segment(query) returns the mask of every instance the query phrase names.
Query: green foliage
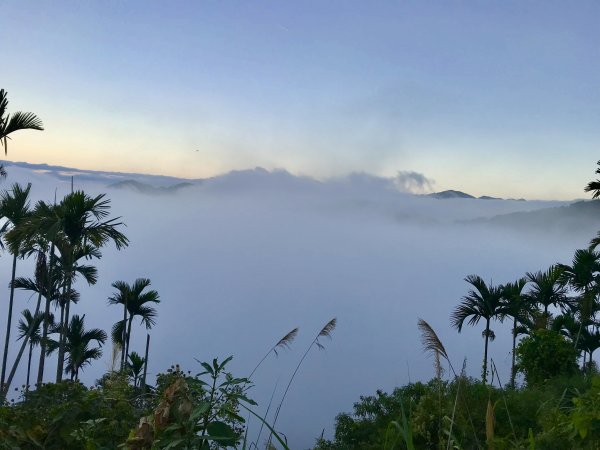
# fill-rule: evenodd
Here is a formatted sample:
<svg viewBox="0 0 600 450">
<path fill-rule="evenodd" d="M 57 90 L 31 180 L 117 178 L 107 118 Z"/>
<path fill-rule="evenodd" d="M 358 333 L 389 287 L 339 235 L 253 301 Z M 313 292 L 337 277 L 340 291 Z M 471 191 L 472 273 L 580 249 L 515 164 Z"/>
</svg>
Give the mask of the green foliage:
<svg viewBox="0 0 600 450">
<path fill-rule="evenodd" d="M 451 382 L 434 379 L 427 384 L 419 383 L 410 384 L 396 389 L 390 394 L 379 391 L 373 396 L 361 397 L 359 402 L 355 403 L 353 414 L 343 413 L 336 417 L 334 440 L 318 439 L 314 448 L 320 450 L 397 449 L 420 448 L 435 449 L 460 448 L 467 449 L 486 447 L 486 414 L 489 401 L 493 409 L 494 419 L 494 437 L 491 443 L 496 450 L 521 449 L 553 450 L 592 449 L 600 439 L 600 377 L 592 382 L 580 374 L 568 378 L 555 378 L 542 385 L 527 386 L 520 389 L 501 390 L 469 378 L 458 378 Z M 455 399 L 457 406 L 452 433 L 450 437 L 450 425 Z"/>
<path fill-rule="evenodd" d="M 131 428 L 135 426 L 140 414 L 132 405 L 131 388 L 119 382 L 106 382 L 102 388 L 89 389 L 77 382 L 64 382 L 56 384 L 46 384 L 33 391 L 24 394 L 22 401 L 11 405 L 0 407 L 0 449 L 17 448 L 54 448 L 58 449 L 85 448 L 97 449 L 106 448 L 114 449 L 125 440 Z"/>
<path fill-rule="evenodd" d="M 573 402 L 574 406 L 570 415 L 570 423 L 577 432 L 580 438 L 588 442 L 600 442 L 600 377 L 596 376 L 592 382 L 592 387 L 586 392 L 580 394 L 573 398 Z"/>
<path fill-rule="evenodd" d="M 577 361 L 577 352 L 571 342 L 556 332 L 549 330 L 541 329 L 534 332 L 520 342 L 516 350 L 517 362 L 517 366 L 519 371 L 523 372 L 526 382 L 531 385 L 539 384 L 544 382 L 548 379 L 561 375 L 569 375 L 573 374 L 578 370 Z"/>
<path fill-rule="evenodd" d="M 236 378 L 225 369 L 232 357 L 220 362 L 215 358 L 211 363 L 201 362 L 204 371 L 194 376 L 185 373 L 177 366 L 173 366 L 167 373 L 158 375 L 156 402 L 153 415 L 146 418 L 146 422 L 152 430 L 151 436 L 144 437 L 146 427 L 142 425 L 128 440 L 129 448 L 137 448 L 146 439 L 146 446 L 156 449 L 202 449 L 235 447 L 243 439 L 245 428 L 245 420 L 240 414 L 240 406 L 257 404 L 245 395 L 249 382 L 247 378 Z"/>
</svg>

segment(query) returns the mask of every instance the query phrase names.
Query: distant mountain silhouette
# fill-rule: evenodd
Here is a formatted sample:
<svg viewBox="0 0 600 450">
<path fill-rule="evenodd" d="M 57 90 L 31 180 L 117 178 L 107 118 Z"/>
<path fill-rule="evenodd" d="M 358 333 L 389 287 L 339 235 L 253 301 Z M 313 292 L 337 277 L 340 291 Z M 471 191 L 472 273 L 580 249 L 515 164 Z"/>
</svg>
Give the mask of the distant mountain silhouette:
<svg viewBox="0 0 600 450">
<path fill-rule="evenodd" d="M 561 230 L 559 231 L 579 230 L 583 229 L 588 231 L 591 236 L 600 230 L 600 200 L 594 200 L 590 201 L 578 201 L 565 206 L 561 206 L 545 208 L 524 212 L 517 212 L 499 215 L 488 218 L 482 218 L 461 222 L 463 223 L 491 225 L 504 228 L 509 228 L 523 230 Z"/>
<path fill-rule="evenodd" d="M 124 180 L 107 186 L 108 188 L 119 189 L 128 189 L 137 192 L 149 195 L 160 195 L 173 194 L 184 188 L 185 188 L 195 185 L 188 182 L 183 182 L 168 186 L 160 186 L 156 187 L 151 185 L 134 180 Z"/>
<path fill-rule="evenodd" d="M 93 182 L 103 184 L 109 183 L 122 182 L 133 180 L 143 183 L 149 183 L 153 186 L 169 186 L 180 183 L 194 183 L 200 180 L 180 178 L 169 176 L 124 172 L 115 172 L 94 170 L 80 169 L 62 166 L 43 164 L 36 164 L 23 162 L 2 161 L 10 176 L 10 167 L 17 167 L 40 173 L 44 173 L 64 181 L 70 181 L 73 176 L 76 184 L 78 181 Z"/>
<path fill-rule="evenodd" d="M 475 199 L 475 197 L 471 195 L 460 191 L 452 190 L 446 190 L 444 191 L 428 194 L 426 196 L 439 199 L 453 199 L 457 198 L 468 199 Z"/>
<path fill-rule="evenodd" d="M 502 200 L 502 198 L 487 196 L 483 195 L 485 196 L 480 196 L 479 199 L 486 200 Z"/>
<path fill-rule="evenodd" d="M 486 195 L 478 197 L 471 195 L 461 191 L 453 190 L 447 190 L 439 192 L 424 195 L 425 196 L 438 199 L 469 199 L 492 200 L 504 200 L 504 199 L 497 197 L 488 196 Z M 524 201 L 524 199 L 520 199 L 518 200 Z M 512 198 L 508 200 L 513 200 Z"/>
</svg>

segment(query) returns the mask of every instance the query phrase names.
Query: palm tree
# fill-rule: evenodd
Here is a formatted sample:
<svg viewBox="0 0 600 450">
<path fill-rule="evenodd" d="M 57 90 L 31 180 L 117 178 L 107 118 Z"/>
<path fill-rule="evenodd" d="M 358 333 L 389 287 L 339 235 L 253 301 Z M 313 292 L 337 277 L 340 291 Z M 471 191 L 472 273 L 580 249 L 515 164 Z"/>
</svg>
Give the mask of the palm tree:
<svg viewBox="0 0 600 450">
<path fill-rule="evenodd" d="M 30 376 L 32 355 L 34 347 L 35 347 L 41 344 L 41 326 L 43 319 L 43 314 L 39 311 L 34 315 L 29 309 L 22 311 L 22 317 L 19 321 L 18 326 L 19 333 L 18 336 L 18 340 L 25 339 L 29 339 L 29 350 L 27 370 L 26 388 L 28 391 L 30 384 Z M 53 323 L 53 316 L 51 316 L 49 320 Z"/>
<path fill-rule="evenodd" d="M 47 295 L 44 289 L 46 285 L 45 277 L 47 276 L 47 272 L 46 255 L 44 251 L 37 251 L 35 271 L 35 280 L 20 277 L 15 279 L 11 284 L 12 287 L 29 290 L 38 294 L 37 302 L 35 310 L 33 314 L 34 317 L 40 314 L 42 296 Z M 7 392 L 11 384 L 22 356 L 30 338 L 34 331 L 31 325 L 23 341 L 20 348 L 10 373 L 5 384 L 4 389 L 0 394 L 0 398 L 4 399 Z M 40 342 L 44 343 L 44 337 L 42 337 Z M 44 324 L 49 321 L 44 320 Z"/>
<path fill-rule="evenodd" d="M 600 198 L 600 180 L 596 180 L 588 183 L 584 189 L 585 192 L 593 192 L 592 197 L 594 199 Z M 596 174 L 600 175 L 600 159 L 597 163 L 598 167 L 595 172 Z"/>
<path fill-rule="evenodd" d="M 0 231 L 2 234 L 11 228 L 19 227 L 27 218 L 30 213 L 29 193 L 31 188 L 31 182 L 24 188 L 15 182 L 11 191 L 5 191 L 0 194 L 0 216 L 7 219 Z M 22 242 L 11 240 L 9 243 L 10 252 L 13 256 L 9 303 L 5 341 L 0 379 L 0 386 L 4 385 L 6 377 L 6 370 L 11 331 L 14 294 L 14 288 L 13 284 L 16 273 L 17 258 L 22 252 Z"/>
<path fill-rule="evenodd" d="M 113 327 L 112 334 L 112 338 L 114 342 L 121 345 L 123 358 L 126 362 L 129 352 L 129 346 L 131 335 L 132 323 L 135 317 L 140 317 L 141 323 L 145 325 L 148 330 L 154 325 L 157 312 L 151 305 L 160 303 L 160 299 L 157 291 L 153 290 L 143 291 L 152 284 L 149 279 L 143 278 L 139 278 L 131 285 L 123 281 L 117 281 L 112 284 L 113 288 L 117 289 L 116 293 L 108 299 L 109 304 L 119 304 L 124 306 L 124 319 L 116 323 Z"/>
<path fill-rule="evenodd" d="M 126 368 L 129 376 L 133 379 L 133 383 L 134 387 L 137 387 L 138 381 L 141 380 L 142 370 L 143 372 L 145 362 L 145 358 L 141 356 L 135 352 L 131 352 L 128 357 L 129 361 Z"/>
<path fill-rule="evenodd" d="M 65 373 L 70 374 L 72 380 L 78 380 L 80 370 L 94 360 L 99 359 L 102 354 L 101 348 L 107 339 L 107 335 L 103 330 L 95 328 L 87 331 L 85 330 L 84 321 L 85 316 L 73 315 L 68 326 L 64 331 L 64 345 L 67 362 L 65 369 Z M 48 354 L 60 348 L 60 342 L 51 339 L 48 343 Z M 91 341 L 95 341 L 100 345 L 97 347 L 90 347 Z"/>
<path fill-rule="evenodd" d="M 544 307 L 545 327 L 548 328 L 549 324 L 549 318 L 548 309 L 550 305 L 558 306 L 562 307 L 566 306 L 566 290 L 563 280 L 562 269 L 557 265 L 552 265 L 546 271 L 528 272 L 526 277 L 531 287 L 527 294 L 533 303 Z"/>
<path fill-rule="evenodd" d="M 523 293 L 524 288 L 528 282 L 525 278 L 521 278 L 513 282 L 509 282 L 503 286 L 502 303 L 500 311 L 502 317 L 509 317 L 513 319 L 512 338 L 511 386 L 514 387 L 516 374 L 515 365 L 515 355 L 516 341 L 519 330 L 519 324 L 523 324 L 527 318 L 531 310 L 531 303 L 527 297 Z"/>
<path fill-rule="evenodd" d="M 469 319 L 468 324 L 475 327 L 482 318 L 486 321 L 486 327 L 482 334 L 485 339 L 484 355 L 482 373 L 482 380 L 485 385 L 487 378 L 488 342 L 496 337 L 490 327 L 491 320 L 500 316 L 501 318 L 501 312 L 502 300 L 504 292 L 503 285 L 495 286 L 491 284 L 487 285 L 483 279 L 475 274 L 465 277 L 465 281 L 471 285 L 474 289 L 469 290 L 468 294 L 462 298 L 462 302 L 455 309 L 451 316 L 451 324 L 460 334 L 465 320 Z"/>
<path fill-rule="evenodd" d="M 43 125 L 41 120 L 34 114 L 30 112 L 16 112 L 11 115 L 6 113 L 6 109 L 8 105 L 7 93 L 4 89 L 0 89 L 0 144 L 5 148 L 5 156 L 7 153 L 7 140 L 10 139 L 9 135 L 16 131 L 28 129 L 37 130 L 43 130 Z M 1 164 L 0 167 L 0 174 L 5 175 L 4 168 Z"/>
<path fill-rule="evenodd" d="M 600 272 L 600 253 L 592 249 L 576 249 L 573 259 L 572 266 L 561 264 L 557 265 L 561 271 L 561 280 L 563 284 L 568 284 L 579 296 L 574 300 L 578 303 L 572 308 L 579 313 L 579 330 L 575 339 L 575 346 L 577 346 L 582 327 L 590 324 L 598 308 L 597 301 L 598 288 L 597 279 Z"/>
<path fill-rule="evenodd" d="M 43 201 L 38 201 L 29 217 L 18 227 L 13 228 L 7 235 L 7 241 L 12 242 L 21 242 L 25 248 L 29 248 L 31 253 L 44 254 L 45 274 L 38 276 L 36 271 L 36 284 L 41 277 L 45 280 L 46 288 L 38 287 L 38 293 L 44 292 L 49 293 L 54 291 L 57 280 L 55 269 L 55 242 L 60 232 L 60 223 L 56 204 L 50 204 Z M 46 344 L 50 324 L 44 319 L 37 379 L 38 386 L 43 382 L 46 355 L 47 353 Z M 42 294 L 46 299 L 44 311 L 44 318 L 48 318 L 50 314 L 51 295 Z M 49 264 L 45 263 L 49 258 Z"/>
<path fill-rule="evenodd" d="M 589 355 L 588 366 L 588 370 L 591 371 L 593 366 L 593 355 L 594 351 L 600 348 L 600 331 L 596 330 L 592 332 L 585 328 L 581 329 L 580 343 L 579 344 L 581 349 Z M 585 369 L 585 356 L 584 358 L 584 371 Z"/>
<path fill-rule="evenodd" d="M 67 292 L 70 291 L 74 276 L 74 272 L 78 259 L 85 257 L 101 257 L 100 248 L 112 241 L 118 250 L 128 245 L 128 239 L 116 228 L 123 224 L 116 218 L 106 220 L 110 207 L 110 201 L 102 194 L 95 197 L 90 197 L 82 191 L 76 191 L 66 195 L 56 208 L 57 221 L 59 232 L 53 242 L 59 251 L 64 262 L 66 284 L 64 288 Z M 56 382 L 62 381 L 65 351 L 65 342 L 64 332 L 61 333 L 58 355 L 57 373 Z M 69 321 L 70 303 L 67 299 L 64 311 L 64 318 L 61 324 L 61 330 L 65 329 Z"/>
</svg>

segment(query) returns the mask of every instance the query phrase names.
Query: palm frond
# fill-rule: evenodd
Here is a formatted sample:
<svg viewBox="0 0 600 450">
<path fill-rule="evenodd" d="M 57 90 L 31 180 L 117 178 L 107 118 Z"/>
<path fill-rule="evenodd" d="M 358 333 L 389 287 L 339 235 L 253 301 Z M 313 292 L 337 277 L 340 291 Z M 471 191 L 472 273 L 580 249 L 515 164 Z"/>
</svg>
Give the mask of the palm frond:
<svg viewBox="0 0 600 450">
<path fill-rule="evenodd" d="M 111 338 L 112 342 L 120 346 L 124 345 L 123 344 L 123 337 L 124 333 L 125 323 L 122 319 L 113 325 L 111 331 Z"/>
<path fill-rule="evenodd" d="M 7 135 L 13 132 L 21 130 L 30 129 L 36 130 L 43 131 L 43 124 L 41 120 L 34 113 L 28 112 L 24 112 L 18 111 L 9 116 L 6 125 L 4 129 L 4 134 Z"/>
</svg>

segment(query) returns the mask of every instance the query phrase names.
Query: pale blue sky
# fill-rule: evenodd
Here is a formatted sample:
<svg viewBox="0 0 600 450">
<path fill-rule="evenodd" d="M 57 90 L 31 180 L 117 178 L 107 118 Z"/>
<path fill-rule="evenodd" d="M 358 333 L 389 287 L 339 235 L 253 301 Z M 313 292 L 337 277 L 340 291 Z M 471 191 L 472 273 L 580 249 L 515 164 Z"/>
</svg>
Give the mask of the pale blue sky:
<svg viewBox="0 0 600 450">
<path fill-rule="evenodd" d="M 0 87 L 9 90 L 10 108 L 34 111 L 44 120 L 47 131 L 16 134 L 9 148 L 9 159 L 60 164 L 92 169 L 133 171 L 190 177 L 202 177 L 255 166 L 289 169 L 292 173 L 324 177 L 360 170 L 391 177 L 399 170 L 415 170 L 434 180 L 436 190 L 455 188 L 477 195 L 564 199 L 585 196 L 581 188 L 592 178 L 600 140 L 600 2 L 321 2 L 152 2 L 0 1 L 0 37 L 3 65 Z"/>
</svg>

